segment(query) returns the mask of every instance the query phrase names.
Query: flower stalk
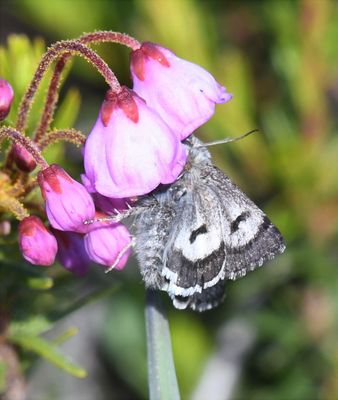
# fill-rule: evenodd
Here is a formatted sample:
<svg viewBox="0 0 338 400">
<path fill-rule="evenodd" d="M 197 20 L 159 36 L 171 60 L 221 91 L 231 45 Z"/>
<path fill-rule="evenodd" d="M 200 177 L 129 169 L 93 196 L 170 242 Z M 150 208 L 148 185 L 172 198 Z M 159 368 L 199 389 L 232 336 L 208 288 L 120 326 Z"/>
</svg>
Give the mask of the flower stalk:
<svg viewBox="0 0 338 400">
<path fill-rule="evenodd" d="M 21 132 L 25 130 L 27 123 L 28 114 L 34 99 L 35 94 L 42 79 L 50 64 L 56 59 L 65 54 L 80 55 L 93 65 L 104 78 L 114 92 L 120 92 L 120 85 L 116 77 L 107 64 L 97 53 L 81 43 L 77 40 L 67 40 L 58 42 L 51 46 L 42 58 L 37 68 L 34 76 L 29 87 L 24 96 L 20 105 L 16 127 L 17 130 Z"/>
<path fill-rule="evenodd" d="M 55 66 L 52 78 L 49 85 L 45 103 L 43 112 L 39 123 L 34 136 L 34 141 L 37 142 L 44 136 L 48 129 L 53 119 L 53 117 L 55 106 L 58 100 L 58 90 L 60 86 L 62 74 L 65 66 L 70 55 L 66 53 L 58 60 Z"/>
<path fill-rule="evenodd" d="M 137 40 L 129 35 L 118 32 L 108 31 L 95 31 L 97 32 L 87 33 L 79 37 L 79 41 L 85 44 L 94 43 L 98 43 L 109 42 L 116 43 L 127 46 L 133 50 L 137 50 L 141 47 L 141 43 Z"/>
<path fill-rule="evenodd" d="M 54 109 L 58 99 L 58 91 L 62 77 L 62 73 L 68 61 L 72 55 L 71 53 L 62 55 L 56 63 L 51 81 L 48 90 L 44 109 L 34 137 L 34 141 L 38 142 L 44 135 L 47 131 L 53 118 Z M 84 44 L 90 44 L 108 42 L 116 43 L 127 46 L 134 51 L 140 48 L 141 45 L 139 41 L 129 35 L 111 31 L 96 31 L 98 32 L 86 33 L 79 37 L 78 41 Z"/>
<path fill-rule="evenodd" d="M 25 136 L 15 129 L 14 128 L 5 126 L 0 129 L 0 140 L 6 138 L 7 138 L 20 145 L 26 149 L 34 159 L 39 166 L 43 169 L 47 169 L 49 165 L 42 155 L 37 145 L 29 138 Z"/>
<path fill-rule="evenodd" d="M 75 129 L 64 129 L 62 130 L 54 130 L 50 132 L 40 140 L 38 144 L 41 151 L 50 145 L 55 143 L 59 141 L 64 141 L 72 143 L 78 146 L 84 145 L 86 138 L 84 134 L 79 131 Z"/>
</svg>

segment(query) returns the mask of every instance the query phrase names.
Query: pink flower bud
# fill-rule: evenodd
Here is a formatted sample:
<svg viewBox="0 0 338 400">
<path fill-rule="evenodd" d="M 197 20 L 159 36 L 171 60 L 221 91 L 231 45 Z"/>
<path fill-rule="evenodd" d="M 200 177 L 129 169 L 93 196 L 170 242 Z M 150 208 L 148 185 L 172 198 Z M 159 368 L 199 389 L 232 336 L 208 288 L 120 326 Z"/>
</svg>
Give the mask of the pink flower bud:
<svg viewBox="0 0 338 400">
<path fill-rule="evenodd" d="M 57 258 L 61 265 L 68 270 L 74 274 L 78 276 L 82 276 L 86 274 L 89 270 L 91 262 L 86 252 L 84 245 L 84 240 L 82 235 L 77 233 L 71 232 L 66 232 L 55 230 L 53 232 L 57 240 L 58 245 L 58 249 Z"/>
<path fill-rule="evenodd" d="M 34 159 L 31 155 L 25 148 L 18 144 L 14 144 L 11 151 L 13 159 L 20 170 L 27 172 L 31 172 L 35 169 L 36 165 L 36 163 Z"/>
<path fill-rule="evenodd" d="M 169 50 L 156 44 L 146 42 L 138 49 L 131 53 L 131 69 L 134 86 L 133 90 L 141 97 L 146 100 L 148 106 L 154 109 L 177 135 L 181 141 L 186 138 L 196 129 L 210 119 L 214 112 L 216 103 L 225 103 L 231 99 L 232 95 L 226 92 L 226 89 L 216 82 L 211 74 L 199 66 L 179 58 Z"/>
<path fill-rule="evenodd" d="M 93 189 L 102 195 L 113 198 L 123 198 L 142 195 L 150 192 L 160 184 L 169 184 L 176 180 L 183 169 L 187 156 L 186 150 L 173 133 L 158 115 L 152 110 L 134 92 L 124 87 L 119 94 L 109 93 L 104 102 L 99 116 L 94 127 L 88 137 L 85 145 L 84 158 L 84 163 L 86 175 Z"/>
<path fill-rule="evenodd" d="M 10 110 L 12 102 L 14 97 L 14 93 L 12 88 L 10 84 L 4 79 L 0 78 L 0 121 L 4 120 L 8 114 Z"/>
<path fill-rule="evenodd" d="M 55 238 L 44 225 L 38 217 L 34 216 L 30 216 L 25 218 L 20 222 L 18 230 L 19 232 L 19 244 L 20 250 L 24 258 L 32 264 L 48 266 L 54 263 L 55 258 L 57 251 L 57 243 Z"/>
<path fill-rule="evenodd" d="M 40 171 L 38 175 L 38 181 L 44 198 L 46 203 L 46 212 L 51 225 L 56 229 L 66 231 L 73 231 L 81 233 L 86 233 L 88 229 L 84 222 L 86 220 L 93 219 L 95 214 L 95 207 L 92 198 L 83 185 L 73 179 L 60 167 L 54 164 L 44 170 Z"/>
<path fill-rule="evenodd" d="M 91 260 L 97 263 L 110 267 L 114 266 L 115 269 L 123 269 L 131 252 L 131 236 L 127 228 L 120 223 L 107 223 L 103 222 L 101 223 L 96 223 L 92 225 L 90 230 L 84 237 L 85 248 Z"/>
</svg>

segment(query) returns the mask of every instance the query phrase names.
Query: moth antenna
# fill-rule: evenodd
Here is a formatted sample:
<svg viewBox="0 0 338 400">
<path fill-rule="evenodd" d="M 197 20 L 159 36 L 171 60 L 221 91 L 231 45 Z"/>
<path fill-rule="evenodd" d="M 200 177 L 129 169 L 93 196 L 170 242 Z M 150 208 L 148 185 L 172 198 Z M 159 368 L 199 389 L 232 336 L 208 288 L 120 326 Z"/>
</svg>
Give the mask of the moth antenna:
<svg viewBox="0 0 338 400">
<path fill-rule="evenodd" d="M 256 132 L 260 132 L 259 131 L 258 129 L 254 129 L 240 136 L 233 138 L 225 138 L 223 139 L 210 142 L 208 142 L 195 146 L 195 148 L 209 147 L 215 145 L 227 143 L 237 141 L 242 139 Z"/>
</svg>

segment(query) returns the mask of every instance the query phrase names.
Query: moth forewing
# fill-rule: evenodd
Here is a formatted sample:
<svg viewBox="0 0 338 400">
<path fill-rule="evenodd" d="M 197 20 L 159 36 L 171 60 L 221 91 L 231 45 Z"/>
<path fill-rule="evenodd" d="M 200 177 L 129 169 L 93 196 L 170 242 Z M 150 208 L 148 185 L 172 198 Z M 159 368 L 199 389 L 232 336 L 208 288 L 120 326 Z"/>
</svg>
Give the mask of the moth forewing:
<svg viewBox="0 0 338 400">
<path fill-rule="evenodd" d="M 203 311 L 214 307 L 220 303 L 224 297 L 225 280 L 234 280 L 259 267 L 285 249 L 284 241 L 280 233 L 267 217 L 224 173 L 212 164 L 210 155 L 206 148 L 201 147 L 201 142 L 192 136 L 186 141 L 189 151 L 189 161 L 180 178 L 170 186 L 160 188 L 151 194 L 156 200 L 137 218 L 136 249 L 142 275 L 147 287 L 167 291 L 176 308 L 183 309 L 189 307 L 198 311 Z M 139 201 L 147 203 L 149 195 Z"/>
</svg>

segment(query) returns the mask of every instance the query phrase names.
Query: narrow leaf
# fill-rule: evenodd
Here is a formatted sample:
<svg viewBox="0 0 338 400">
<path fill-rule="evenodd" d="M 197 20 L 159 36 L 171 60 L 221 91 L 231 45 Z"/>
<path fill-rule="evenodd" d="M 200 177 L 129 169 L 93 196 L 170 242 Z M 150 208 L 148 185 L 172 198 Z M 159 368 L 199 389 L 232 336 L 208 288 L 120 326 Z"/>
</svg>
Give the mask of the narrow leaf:
<svg viewBox="0 0 338 400">
<path fill-rule="evenodd" d="M 179 400 L 180 398 L 173 357 L 171 343 L 168 320 L 160 300 L 160 294 L 154 291 L 148 290 L 147 295 L 145 315 L 146 321 L 147 344 L 148 362 L 148 379 L 150 400 Z"/>
<path fill-rule="evenodd" d="M 65 331 L 60 335 L 54 339 L 53 339 L 52 343 L 55 345 L 59 345 L 65 342 L 71 338 L 72 337 L 78 334 L 79 330 L 77 327 L 71 327 Z"/>
<path fill-rule="evenodd" d="M 46 331 L 52 327 L 52 323 L 46 316 L 40 315 L 35 315 L 31 316 L 28 316 L 24 319 L 20 319 L 11 321 L 9 331 L 9 337 L 20 335 L 19 336 L 27 335 L 25 336 L 36 336 Z"/>
<path fill-rule="evenodd" d="M 14 343 L 20 346 L 24 349 L 34 352 L 65 371 L 74 376 L 80 378 L 84 378 L 87 374 L 85 370 L 71 361 L 64 355 L 60 351 L 55 345 L 40 337 L 34 336 L 30 336 L 17 334 L 10 337 L 10 340 Z"/>
</svg>

